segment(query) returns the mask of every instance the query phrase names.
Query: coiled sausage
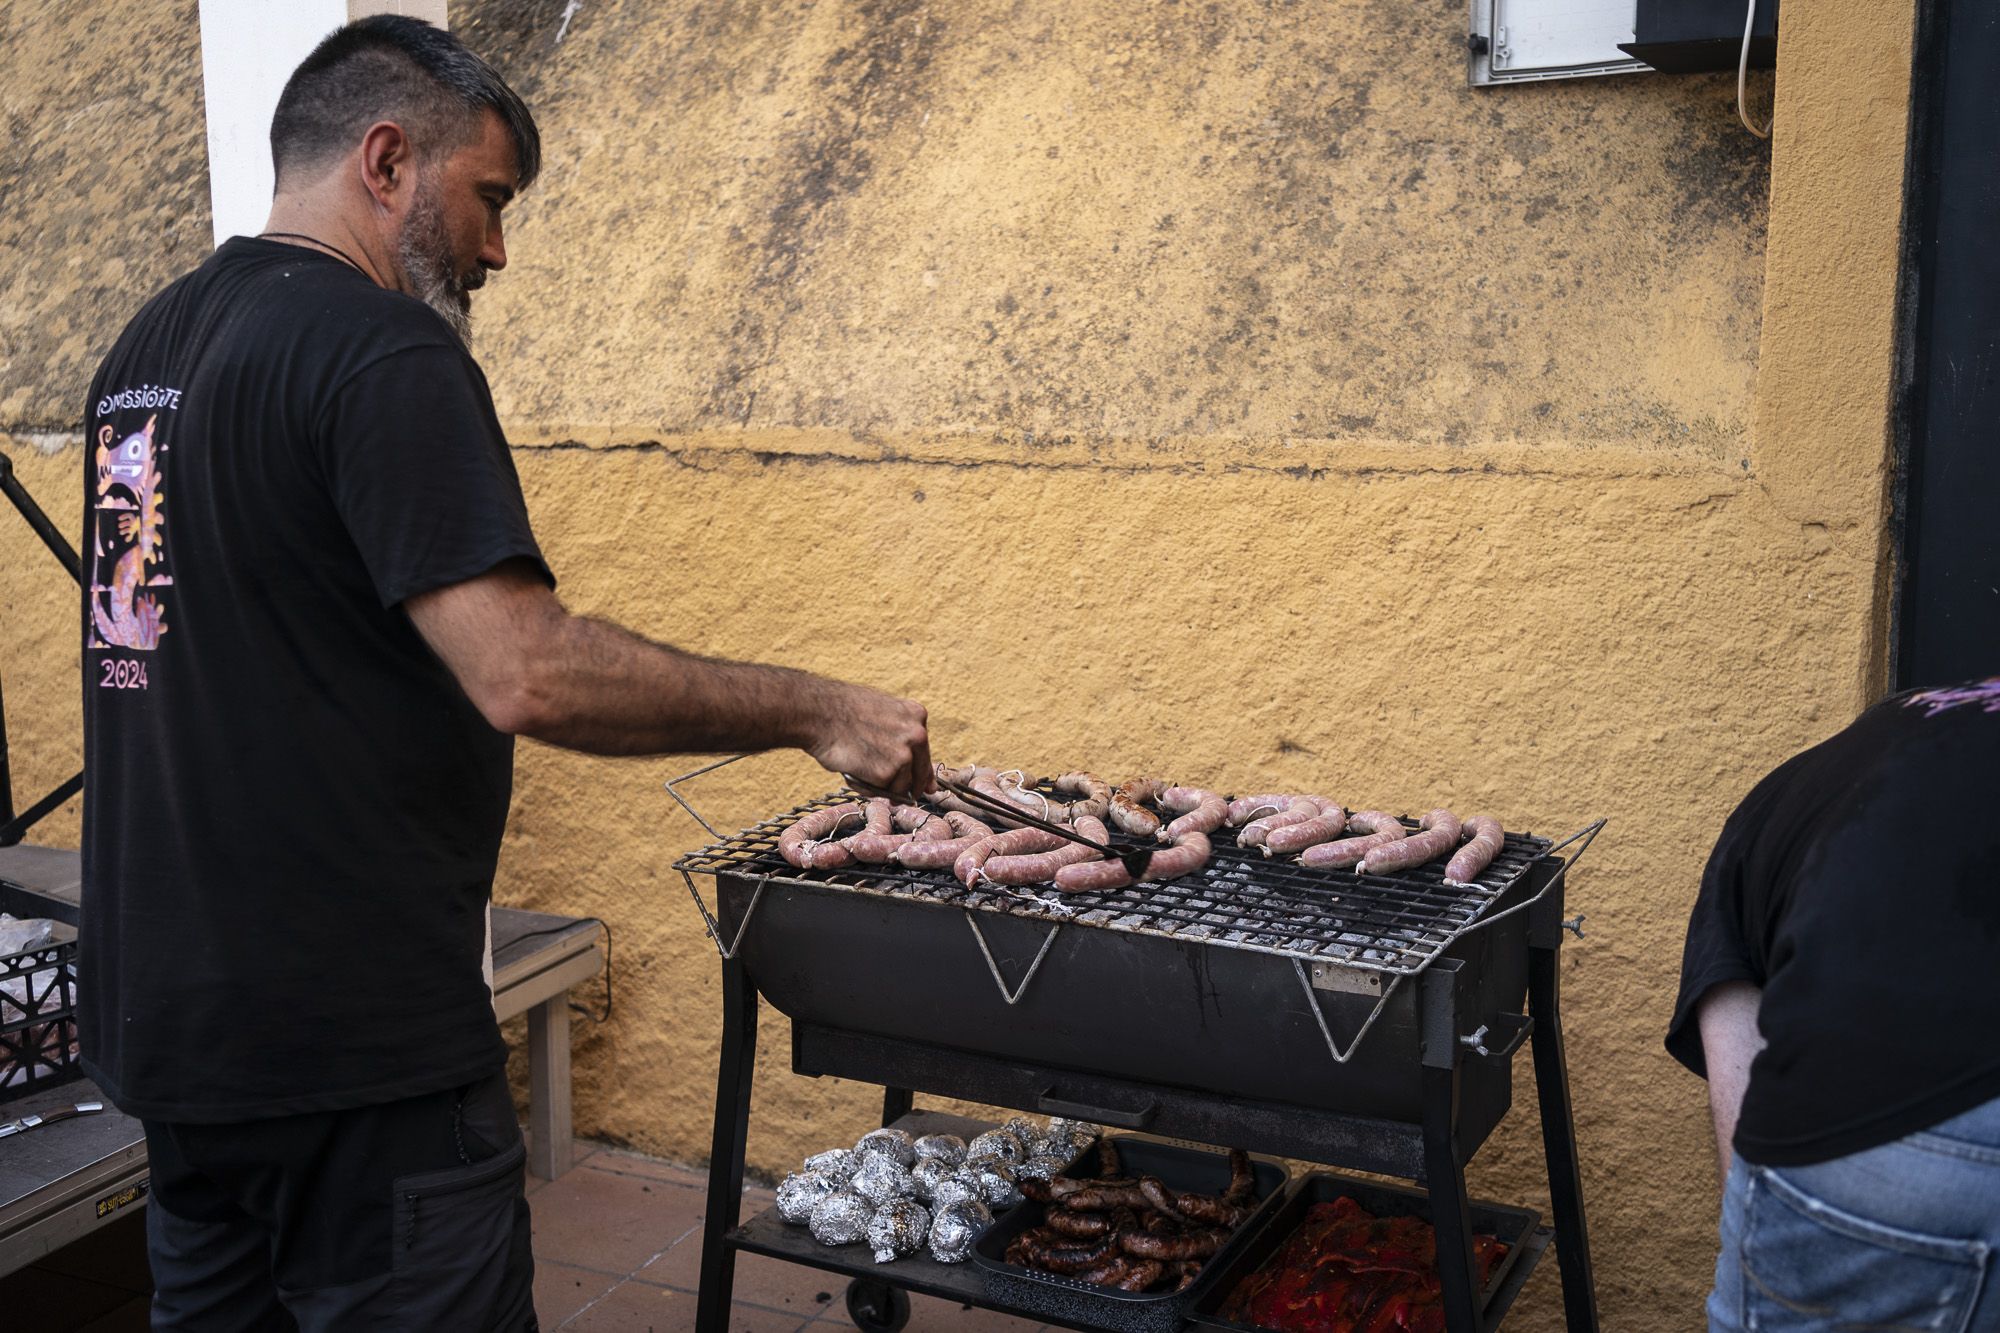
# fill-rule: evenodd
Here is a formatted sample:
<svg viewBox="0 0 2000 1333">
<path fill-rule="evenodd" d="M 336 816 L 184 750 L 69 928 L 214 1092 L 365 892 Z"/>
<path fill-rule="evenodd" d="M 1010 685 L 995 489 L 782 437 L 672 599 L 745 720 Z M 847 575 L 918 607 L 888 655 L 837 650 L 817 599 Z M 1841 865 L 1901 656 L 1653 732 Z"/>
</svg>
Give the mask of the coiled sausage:
<svg viewBox="0 0 2000 1333">
<path fill-rule="evenodd" d="M 1356 866 L 1358 874 L 1386 874 L 1426 863 L 1452 850 L 1460 841 L 1461 823 L 1451 811 L 1441 808 L 1428 811 L 1420 820 L 1421 832 L 1374 849 Z"/>
</svg>

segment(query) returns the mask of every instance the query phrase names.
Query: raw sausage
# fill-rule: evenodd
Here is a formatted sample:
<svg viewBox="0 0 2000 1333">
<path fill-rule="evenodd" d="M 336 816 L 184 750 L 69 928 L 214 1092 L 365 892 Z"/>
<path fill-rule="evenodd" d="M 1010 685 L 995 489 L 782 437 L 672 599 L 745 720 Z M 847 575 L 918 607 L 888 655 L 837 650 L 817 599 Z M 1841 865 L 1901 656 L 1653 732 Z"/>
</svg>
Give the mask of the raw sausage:
<svg viewBox="0 0 2000 1333">
<path fill-rule="evenodd" d="M 1450 810 L 1440 808 L 1429 811 L 1420 820 L 1422 832 L 1374 849 L 1356 866 L 1357 874 L 1386 874 L 1426 863 L 1452 850 L 1460 840 L 1460 822 Z"/>
<path fill-rule="evenodd" d="M 992 858 L 1051 851 L 1066 844 L 1062 836 L 1031 827 L 1024 827 L 987 837 L 959 854 L 953 864 L 953 874 L 969 888 L 984 876 L 983 866 Z"/>
<path fill-rule="evenodd" d="M 1351 866 L 1363 859 L 1374 849 L 1405 837 L 1406 831 L 1396 816 L 1380 811 L 1362 811 L 1353 815 L 1349 821 L 1350 826 L 1364 831 L 1366 836 L 1351 837 L 1307 847 L 1298 859 L 1301 865 L 1325 868 L 1339 868 Z"/>
<path fill-rule="evenodd" d="M 866 827 L 861 831 L 842 840 L 841 845 L 855 861 L 874 864 L 887 862 L 895 843 L 907 840 L 907 835 L 892 834 L 894 803 L 886 797 L 868 799 L 863 808 Z"/>
<path fill-rule="evenodd" d="M 920 841 L 916 838 L 893 849 L 892 858 L 897 864 L 913 869 L 928 869 L 948 867 L 954 864 L 958 856 L 994 833 L 990 827 L 969 814 L 954 810 L 943 816 L 950 838 Z"/>
<path fill-rule="evenodd" d="M 1211 853 L 1211 842 L 1205 833 L 1190 832 L 1182 835 L 1169 847 L 1154 851 L 1142 878 L 1149 881 L 1174 879 L 1198 870 L 1207 863 Z M 1070 892 L 1108 891 L 1129 886 L 1133 881 L 1130 873 L 1119 860 L 1107 859 L 1064 866 L 1056 872 L 1054 883 L 1059 890 Z"/>
<path fill-rule="evenodd" d="M 1239 827 L 1261 815 L 1282 811 L 1293 801 L 1300 798 L 1289 794 L 1272 793 L 1239 797 L 1227 804 L 1226 811 L 1226 823 L 1232 827 Z"/>
<path fill-rule="evenodd" d="M 1331 830 L 1325 837 L 1335 836 L 1345 821 L 1345 812 L 1339 804 L 1323 797 L 1305 795 L 1290 798 L 1290 804 L 1283 810 L 1254 819 L 1243 827 L 1238 838 L 1239 846 L 1265 846 L 1272 831 L 1282 828 L 1295 827 L 1314 820 L 1326 820 Z"/>
<path fill-rule="evenodd" d="M 1462 831 L 1469 836 L 1469 841 L 1452 858 L 1445 869 L 1445 881 L 1457 885 L 1470 885 L 1493 860 L 1504 845 L 1504 832 L 1499 822 L 1487 816 L 1470 816 L 1464 822 Z"/>
<path fill-rule="evenodd" d="M 1069 823 L 1086 816 L 1102 820 L 1110 805 L 1113 793 L 1110 785 L 1089 772 L 1068 772 L 1055 779 L 1053 785 L 1057 790 L 1080 798 L 1070 802 L 1052 801 L 1033 789 L 1033 785 L 1023 775 L 1018 783 L 1010 783 L 1003 777 L 999 783 L 1008 799 L 1047 822 Z"/>
<path fill-rule="evenodd" d="M 1154 835 L 1162 842 L 1173 842 L 1185 833 L 1196 832 L 1206 835 L 1222 825 L 1227 813 L 1227 804 L 1220 794 L 1204 789 L 1185 787 L 1170 787 L 1158 797 L 1158 802 L 1162 808 L 1180 815 Z"/>
<path fill-rule="evenodd" d="M 831 868 L 846 864 L 851 859 L 849 853 L 837 844 L 823 841 L 847 820 L 862 817 L 862 806 L 856 802 L 846 802 L 809 812 L 780 835 L 777 849 L 787 862 L 798 868 Z"/>
<path fill-rule="evenodd" d="M 841 841 L 856 861 L 865 864 L 879 864 L 891 861 L 897 848 L 909 842 L 940 840 L 952 836 L 948 820 L 918 806 L 906 804 L 893 806 L 889 821 L 898 832 L 888 832 L 876 826 L 875 800 L 868 802 L 869 828 Z"/>
<path fill-rule="evenodd" d="M 994 855 L 981 866 L 981 877 L 996 884 L 1021 885 L 1051 881 L 1062 867 L 1098 857 L 1100 853 L 1078 843 L 1064 840 L 1050 850 L 1021 855 Z M 1108 843 L 1109 835 L 1103 823 L 1093 817 L 1085 815 L 1075 821 L 1074 827 L 1080 835 L 1100 843 Z"/>
<path fill-rule="evenodd" d="M 1330 802 L 1318 815 L 1300 822 L 1268 830 L 1262 843 L 1265 855 L 1297 852 L 1338 837 L 1349 822 L 1340 805 Z"/>
</svg>

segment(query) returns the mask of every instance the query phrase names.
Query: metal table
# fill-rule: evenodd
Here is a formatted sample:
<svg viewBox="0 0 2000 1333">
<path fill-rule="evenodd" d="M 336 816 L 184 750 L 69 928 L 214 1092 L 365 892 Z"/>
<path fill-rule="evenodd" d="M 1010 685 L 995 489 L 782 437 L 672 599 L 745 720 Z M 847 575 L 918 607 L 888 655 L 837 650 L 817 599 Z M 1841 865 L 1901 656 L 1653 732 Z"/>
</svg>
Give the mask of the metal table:
<svg viewBox="0 0 2000 1333">
<path fill-rule="evenodd" d="M 31 1263 L 78 1238 L 146 1196 L 147 1158 L 140 1123 L 108 1106 L 103 1112 L 44 1126 L 0 1141 L 0 1276 Z M 524 1013 L 528 1016 L 530 1171 L 546 1179 L 556 1179 L 573 1164 L 568 989 L 603 969 L 602 928 L 596 921 L 496 907 L 493 912 L 496 1017 L 503 1021 Z M 0 850 L 0 880 L 73 906 L 80 900 L 80 871 L 77 852 L 24 845 Z M 93 1082 L 79 1078 L 0 1105 L 0 1121 L 103 1098 Z"/>
</svg>

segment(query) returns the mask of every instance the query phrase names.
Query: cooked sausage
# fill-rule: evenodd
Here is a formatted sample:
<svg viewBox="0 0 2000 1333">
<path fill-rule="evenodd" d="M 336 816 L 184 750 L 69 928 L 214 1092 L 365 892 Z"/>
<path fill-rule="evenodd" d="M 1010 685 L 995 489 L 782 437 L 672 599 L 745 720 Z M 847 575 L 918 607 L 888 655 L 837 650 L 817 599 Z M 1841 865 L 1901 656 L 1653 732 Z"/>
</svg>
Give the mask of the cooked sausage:
<svg viewBox="0 0 2000 1333">
<path fill-rule="evenodd" d="M 1067 844 L 1060 835 L 1028 826 L 989 836 L 959 854 L 953 864 L 953 873 L 960 882 L 970 887 L 985 877 L 983 868 L 989 859 L 1049 851 Z"/>
<path fill-rule="evenodd" d="M 1111 1284 L 1120 1290 L 1137 1293 L 1146 1291 L 1165 1274 L 1165 1265 L 1157 1260 L 1145 1259 L 1133 1264 L 1128 1273 Z"/>
<path fill-rule="evenodd" d="M 1115 1237 L 1106 1237 L 1096 1241 L 1081 1243 L 1064 1243 L 1060 1241 L 1034 1246 L 1029 1251 L 1034 1266 L 1050 1272 L 1065 1274 L 1079 1273 L 1106 1263 L 1117 1256 L 1120 1248 Z"/>
<path fill-rule="evenodd" d="M 1250 1209 L 1211 1196 L 1179 1192 L 1172 1197 L 1177 1215 L 1189 1221 L 1224 1227 L 1235 1227 L 1248 1217 Z"/>
<path fill-rule="evenodd" d="M 1140 1180 L 1138 1190 L 1149 1206 L 1168 1218 L 1180 1220 L 1182 1216 L 1177 1207 L 1175 1195 L 1156 1177 L 1145 1177 Z"/>
<path fill-rule="evenodd" d="M 1448 883 L 1468 885 L 1492 862 L 1504 845 L 1504 832 L 1500 823 L 1488 816 L 1469 816 L 1463 823 L 1462 833 L 1469 835 L 1469 841 L 1452 858 L 1445 869 L 1445 878 Z"/>
<path fill-rule="evenodd" d="M 1263 841 L 1265 855 L 1294 853 L 1338 837 L 1350 821 L 1337 803 L 1328 801 L 1313 818 L 1268 830 Z"/>
<path fill-rule="evenodd" d="M 1144 1231 L 1122 1231 L 1116 1238 L 1116 1245 L 1128 1255 L 1154 1261 L 1178 1261 L 1208 1258 L 1218 1252 L 1230 1239 L 1231 1232 L 1227 1229 L 1211 1228 L 1174 1235 L 1165 1235 Z"/>
<path fill-rule="evenodd" d="M 1080 1187 L 1058 1195 L 1063 1206 L 1079 1212 L 1111 1212 L 1119 1208 L 1148 1209 L 1156 1206 L 1144 1191 L 1146 1182 L 1117 1182 L 1085 1181 L 1079 1183 Z"/>
<path fill-rule="evenodd" d="M 1098 1239 L 1110 1235 L 1113 1230 L 1112 1214 L 1100 1212 L 1083 1212 L 1061 1207 L 1048 1209 L 1044 1219 L 1046 1226 L 1067 1236 L 1079 1239 Z"/>
<path fill-rule="evenodd" d="M 1429 811 L 1420 820 L 1421 832 L 1374 849 L 1356 866 L 1358 874 L 1386 874 L 1426 863 L 1452 850 L 1460 841 L 1460 822 L 1451 811 L 1441 808 Z"/>
<path fill-rule="evenodd" d="M 847 820 L 862 817 L 862 806 L 856 802 L 846 802 L 809 812 L 780 835 L 777 849 L 787 862 L 798 868 L 833 867 L 847 863 L 850 857 L 844 848 L 823 841 Z"/>
<path fill-rule="evenodd" d="M 1059 840 L 1056 846 L 1046 851 L 1020 855 L 994 855 L 981 866 L 981 878 L 996 883 L 1010 885 L 1022 885 L 1052 881 L 1060 868 L 1099 857 L 1101 853 L 1073 841 Z M 1108 831 L 1098 819 L 1086 815 L 1078 818 L 1073 826 L 1079 834 L 1101 844 L 1109 841 Z"/>
<path fill-rule="evenodd" d="M 1273 793 L 1239 797 L 1229 802 L 1226 808 L 1226 823 L 1231 827 L 1239 827 L 1260 816 L 1281 811 L 1298 798 L 1294 795 Z"/>
<path fill-rule="evenodd" d="M 1158 831 L 1155 836 L 1162 842 L 1172 842 L 1187 832 L 1210 833 L 1222 825 L 1227 812 L 1227 803 L 1220 794 L 1204 789 L 1185 787 L 1170 787 L 1159 796 L 1158 801 L 1162 808 L 1176 813 L 1180 816 Z"/>
<path fill-rule="evenodd" d="M 1143 837 L 1156 835 L 1161 823 L 1159 817 L 1140 803 L 1146 800 L 1156 800 L 1167 786 L 1164 780 L 1153 778 L 1134 778 L 1121 785 L 1113 794 L 1108 814 L 1111 822 L 1128 834 Z"/>
<path fill-rule="evenodd" d="M 1361 811 L 1353 815 L 1348 822 L 1351 827 L 1365 831 L 1363 836 L 1351 837 L 1307 847 L 1298 859 L 1301 865 L 1323 868 L 1339 868 L 1351 866 L 1362 860 L 1374 849 L 1407 836 L 1407 832 L 1395 816 L 1381 811 Z"/>
<path fill-rule="evenodd" d="M 1223 1194 L 1224 1201 L 1238 1205 L 1248 1204 L 1254 1198 L 1255 1186 L 1254 1168 L 1246 1151 L 1239 1149 L 1230 1149 L 1231 1182 Z"/>
<path fill-rule="evenodd" d="M 1121 1254 L 1102 1265 L 1073 1275 L 1079 1280 L 1104 1285 L 1118 1285 L 1132 1270 L 1132 1262 Z"/>
</svg>

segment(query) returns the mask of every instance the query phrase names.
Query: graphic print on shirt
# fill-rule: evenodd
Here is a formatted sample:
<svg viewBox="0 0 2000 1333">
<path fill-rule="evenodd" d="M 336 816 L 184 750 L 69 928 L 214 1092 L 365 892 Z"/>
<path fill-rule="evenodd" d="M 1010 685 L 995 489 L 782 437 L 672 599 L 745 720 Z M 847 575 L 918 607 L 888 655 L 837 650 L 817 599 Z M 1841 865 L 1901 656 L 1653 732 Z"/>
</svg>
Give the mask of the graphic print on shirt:
<svg viewBox="0 0 2000 1333">
<path fill-rule="evenodd" d="M 1904 701 L 1906 707 L 1924 707 L 1926 719 L 1954 708 L 1970 705 L 1979 705 L 1986 713 L 2000 713 L 2000 677 L 1993 677 L 1982 681 L 1950 687 L 1918 692 Z"/>
<path fill-rule="evenodd" d="M 154 650 L 168 627 L 158 591 L 173 585 L 165 564 L 164 535 L 165 519 L 161 452 L 155 437 L 159 416 L 149 416 L 143 428 L 114 443 L 114 427 L 102 425 L 96 450 L 95 495 L 92 508 L 91 648 L 122 647 L 142 651 Z M 143 687 L 143 668 L 136 683 Z"/>
</svg>

